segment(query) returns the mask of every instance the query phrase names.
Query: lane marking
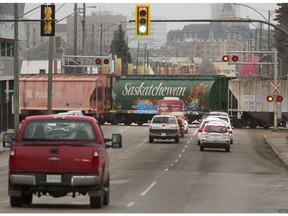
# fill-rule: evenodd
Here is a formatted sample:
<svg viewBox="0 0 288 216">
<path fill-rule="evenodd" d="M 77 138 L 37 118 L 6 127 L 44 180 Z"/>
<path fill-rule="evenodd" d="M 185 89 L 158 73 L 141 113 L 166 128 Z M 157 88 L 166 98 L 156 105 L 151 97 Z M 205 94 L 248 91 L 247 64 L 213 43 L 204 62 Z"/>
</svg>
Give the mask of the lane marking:
<svg viewBox="0 0 288 216">
<path fill-rule="evenodd" d="M 141 193 L 140 196 L 144 196 L 158 183 L 156 181 L 154 182 L 149 186 L 148 187 L 148 188 Z"/>
<path fill-rule="evenodd" d="M 163 171 L 169 171 L 169 168 L 167 168 Z"/>
<path fill-rule="evenodd" d="M 129 203 L 125 206 L 127 207 L 131 207 L 136 203 L 133 201 Z"/>
<path fill-rule="evenodd" d="M 181 155 L 177 156 L 181 158 L 182 156 L 182 154 L 179 154 Z"/>
<path fill-rule="evenodd" d="M 178 162 L 178 159 L 176 159 L 175 162 Z"/>
<path fill-rule="evenodd" d="M 127 152 L 123 155 L 117 158 L 116 160 L 119 160 L 124 158 L 134 151 L 141 147 L 141 146 L 145 144 L 146 141 L 144 139 L 144 141 L 131 150 Z"/>
</svg>

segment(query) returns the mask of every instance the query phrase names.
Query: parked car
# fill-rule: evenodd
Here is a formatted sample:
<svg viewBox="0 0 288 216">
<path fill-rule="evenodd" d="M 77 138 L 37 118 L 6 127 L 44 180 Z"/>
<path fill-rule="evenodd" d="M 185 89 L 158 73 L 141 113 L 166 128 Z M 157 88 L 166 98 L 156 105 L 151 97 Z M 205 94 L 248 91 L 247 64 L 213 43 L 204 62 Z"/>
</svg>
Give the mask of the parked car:
<svg viewBox="0 0 288 216">
<path fill-rule="evenodd" d="M 206 124 L 203 130 L 201 130 L 202 136 L 201 134 L 200 147 L 200 151 L 204 151 L 204 148 L 224 148 L 226 152 L 230 152 L 230 135 L 228 130 L 224 123 L 218 122 L 217 123 L 213 122 L 214 123 L 210 123 Z"/>
<path fill-rule="evenodd" d="M 175 143 L 179 143 L 179 126 L 176 117 L 171 115 L 155 115 L 152 119 L 149 128 L 149 143 L 153 143 L 154 139 L 163 140 L 167 140 L 174 139 L 175 141 Z"/>
</svg>

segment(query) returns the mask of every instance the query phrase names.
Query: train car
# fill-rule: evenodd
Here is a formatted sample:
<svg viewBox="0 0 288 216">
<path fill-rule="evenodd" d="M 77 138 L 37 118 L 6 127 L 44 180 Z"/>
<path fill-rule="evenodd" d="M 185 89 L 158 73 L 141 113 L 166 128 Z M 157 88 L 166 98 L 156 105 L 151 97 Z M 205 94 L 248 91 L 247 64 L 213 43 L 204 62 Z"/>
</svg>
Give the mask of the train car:
<svg viewBox="0 0 288 216">
<path fill-rule="evenodd" d="M 165 97 L 179 97 L 180 100 L 183 100 L 187 108 L 185 114 L 190 124 L 195 120 L 200 120 L 203 112 L 211 110 L 219 110 L 227 111 L 228 91 L 228 82 L 231 78 L 223 76 L 205 75 L 171 75 L 167 76 L 155 75 L 131 75 L 119 77 L 113 86 L 112 90 L 113 112 L 114 116 L 113 123 L 123 123 L 127 125 L 134 123 L 141 125 L 151 119 L 157 112 L 157 102 Z"/>
<path fill-rule="evenodd" d="M 110 79 L 108 76 L 94 75 L 72 75 L 62 74 L 60 75 L 53 75 L 52 88 L 52 113 L 57 113 L 72 110 L 81 110 L 86 115 L 94 116 L 100 120 L 110 108 Z M 47 114 L 47 105 L 48 75 L 33 75 L 21 75 L 19 81 L 20 105 L 20 118 L 23 118 L 27 116 L 41 114 Z"/>
<path fill-rule="evenodd" d="M 80 110 L 86 115 L 94 116 L 100 123 L 107 122 L 113 124 L 123 123 L 127 125 L 134 123 L 141 125 L 151 120 L 153 116 L 157 114 L 157 102 L 165 97 L 177 97 L 185 103 L 185 116 L 190 124 L 195 120 L 200 120 L 203 112 L 211 110 L 219 110 L 227 111 L 228 86 L 228 82 L 231 78 L 223 76 L 199 75 L 172 75 L 168 76 L 158 75 L 133 75 L 117 77 L 117 78 L 105 75 L 74 75 L 63 74 L 59 75 L 53 75 L 52 90 L 52 113 L 57 113 L 72 110 Z M 48 79 L 48 75 L 21 75 L 19 80 L 20 98 L 20 118 L 27 116 L 47 113 L 47 101 Z"/>
<path fill-rule="evenodd" d="M 237 100 L 237 109 L 231 110 L 235 113 L 235 118 L 233 119 L 233 123 L 236 128 L 241 128 L 247 126 L 251 128 L 261 127 L 268 128 L 274 126 L 274 105 L 275 97 L 273 102 L 269 102 L 266 97 L 274 94 L 282 96 L 283 100 L 282 102 L 277 102 L 277 111 L 278 115 L 277 117 L 277 121 L 278 126 L 286 127 L 286 122 L 288 119 L 287 110 L 288 108 L 287 103 L 288 91 L 287 80 L 279 80 L 278 83 L 279 84 L 277 90 L 273 89 L 274 80 L 270 79 L 258 78 L 254 77 L 253 79 L 234 79 L 229 81 L 229 89 L 233 95 Z M 279 90 L 280 92 L 276 91 Z"/>
</svg>

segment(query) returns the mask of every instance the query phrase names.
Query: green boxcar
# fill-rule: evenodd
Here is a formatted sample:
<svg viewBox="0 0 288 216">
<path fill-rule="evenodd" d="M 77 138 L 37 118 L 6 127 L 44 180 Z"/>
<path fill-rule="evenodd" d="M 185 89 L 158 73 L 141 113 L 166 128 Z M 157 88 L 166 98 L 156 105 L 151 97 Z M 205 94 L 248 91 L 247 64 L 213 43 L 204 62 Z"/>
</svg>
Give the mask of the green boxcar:
<svg viewBox="0 0 288 216">
<path fill-rule="evenodd" d="M 114 123 L 124 123 L 128 125 L 134 122 L 140 125 L 151 119 L 157 112 L 157 101 L 166 97 L 178 97 L 185 102 L 185 108 L 186 116 L 190 122 L 200 119 L 203 112 L 211 110 L 222 110 L 227 111 L 228 97 L 228 80 L 231 79 L 223 76 L 201 75 L 171 75 L 167 76 L 159 75 L 129 75 L 131 76 L 120 77 L 114 84 L 112 90 L 113 112 L 116 119 Z"/>
</svg>

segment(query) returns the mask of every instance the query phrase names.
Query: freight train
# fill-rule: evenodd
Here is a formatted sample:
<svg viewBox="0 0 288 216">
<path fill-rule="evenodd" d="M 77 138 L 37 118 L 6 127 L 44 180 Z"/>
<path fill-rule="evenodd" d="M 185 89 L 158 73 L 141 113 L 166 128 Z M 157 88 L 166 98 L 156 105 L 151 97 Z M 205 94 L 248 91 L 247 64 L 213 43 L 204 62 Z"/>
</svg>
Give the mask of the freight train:
<svg viewBox="0 0 288 216">
<path fill-rule="evenodd" d="M 215 110 L 228 112 L 235 127 L 241 127 L 248 126 L 254 128 L 255 125 L 264 127 L 273 126 L 273 122 L 270 117 L 274 113 L 271 109 L 271 104 L 267 104 L 266 98 L 267 90 L 260 98 L 261 88 L 267 89 L 269 81 L 257 80 L 250 81 L 249 86 L 247 81 L 235 79 L 230 77 L 215 75 L 171 75 L 167 76 L 159 75 L 130 75 L 124 76 L 102 75 L 89 75 L 87 74 L 75 75 L 61 74 L 63 75 L 53 75 L 52 90 L 52 112 L 56 113 L 71 110 L 81 110 L 87 115 L 93 116 L 102 124 L 106 122 L 113 124 L 123 123 L 127 125 L 134 123 L 141 125 L 151 120 L 153 116 L 157 114 L 157 102 L 165 97 L 177 97 L 185 102 L 185 115 L 188 122 L 191 123 L 196 120 L 200 120 L 204 112 Z M 20 84 L 20 114 L 22 118 L 29 115 L 43 114 L 47 112 L 47 89 L 48 79 L 47 75 L 21 75 L 19 82 Z M 286 122 L 287 118 L 287 90 L 286 88 L 280 116 L 278 122 Z M 252 107 L 254 94 L 254 111 Z M 286 86 L 284 82 L 281 86 Z M 256 92 L 251 92 L 254 88 Z M 250 105 L 248 110 L 247 103 Z"/>
</svg>

